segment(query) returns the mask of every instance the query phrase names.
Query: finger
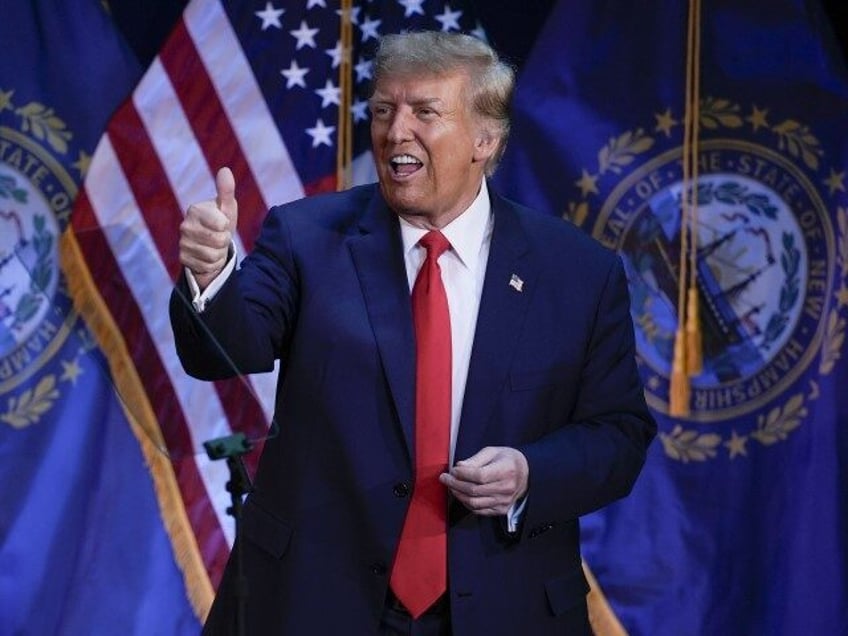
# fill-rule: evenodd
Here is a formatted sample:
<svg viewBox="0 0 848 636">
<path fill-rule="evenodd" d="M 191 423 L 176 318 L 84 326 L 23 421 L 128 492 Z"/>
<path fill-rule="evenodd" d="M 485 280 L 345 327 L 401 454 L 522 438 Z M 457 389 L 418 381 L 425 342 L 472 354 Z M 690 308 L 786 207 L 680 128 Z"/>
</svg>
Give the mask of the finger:
<svg viewBox="0 0 848 636">
<path fill-rule="evenodd" d="M 503 457 L 499 457 L 481 466 L 458 463 L 450 471 L 453 476 L 462 481 L 479 484 L 495 483 L 509 478 L 511 465 Z"/>
<path fill-rule="evenodd" d="M 461 490 L 451 488 L 450 491 L 453 496 L 471 510 L 475 510 L 479 508 L 493 507 L 504 503 L 505 499 L 502 495 L 492 496 L 494 495 L 480 496 L 471 495 Z"/>
<path fill-rule="evenodd" d="M 458 498 L 469 510 L 475 513 L 479 513 L 482 511 L 507 511 L 510 505 L 497 499 L 493 498 L 477 499 L 473 499 L 466 501 Z"/>
<path fill-rule="evenodd" d="M 232 225 L 234 230 L 237 222 L 237 202 L 235 198 L 235 181 L 232 171 L 227 167 L 223 167 L 216 173 L 216 202 L 217 206 L 226 216 Z"/>
<path fill-rule="evenodd" d="M 484 508 L 472 510 L 474 514 L 482 516 L 502 516 L 507 515 L 508 507 L 490 507 L 488 508 Z"/>
<path fill-rule="evenodd" d="M 503 468 L 503 455 L 502 448 L 496 447 L 485 447 L 472 456 L 456 463 L 451 471 L 453 475 L 461 479 L 477 483 L 485 483 L 489 481 L 497 481 L 500 477 L 498 468 Z"/>
<path fill-rule="evenodd" d="M 218 219 L 220 223 L 227 224 L 225 215 L 211 205 L 207 209 L 203 210 L 193 206 L 180 228 L 179 255 L 181 264 L 194 273 L 195 277 L 219 272 L 225 265 L 232 234 L 228 231 L 217 231 L 209 228 L 210 223 L 201 220 L 204 215 Z M 212 226 L 220 224 L 212 221 Z"/>
<path fill-rule="evenodd" d="M 183 264 L 196 273 L 204 273 L 213 269 L 221 268 L 226 261 L 226 251 L 224 250 L 198 244 L 181 240 L 180 245 L 180 253 Z"/>
<path fill-rule="evenodd" d="M 503 497 L 508 496 L 513 492 L 510 483 L 505 480 L 487 483 L 479 483 L 458 478 L 454 475 L 448 473 L 444 473 L 440 478 L 441 483 L 450 489 L 454 493 L 473 498 L 498 496 Z"/>
<path fill-rule="evenodd" d="M 181 247 L 198 246 L 204 248 L 221 249 L 229 246 L 231 239 L 231 234 L 227 229 L 228 223 L 225 216 L 220 211 L 216 210 L 207 210 L 204 217 L 192 217 L 180 225 L 180 233 Z"/>
<path fill-rule="evenodd" d="M 493 497 L 477 498 L 470 498 L 460 494 L 456 494 L 455 498 L 463 504 L 467 509 L 476 514 L 489 515 L 505 515 L 509 509 L 511 502 L 502 498 Z"/>
<path fill-rule="evenodd" d="M 486 516 L 506 515 L 514 501 L 511 490 L 500 485 L 485 485 L 469 484 L 465 482 L 460 482 L 446 472 L 440 475 L 440 482 L 449 488 L 452 496 L 473 513 Z"/>
<path fill-rule="evenodd" d="M 481 484 L 486 483 L 487 474 L 484 468 L 462 465 L 458 464 L 451 468 L 450 473 L 452 477 L 459 481 L 471 484 Z"/>
<path fill-rule="evenodd" d="M 500 449 L 495 447 L 485 447 L 473 455 L 463 460 L 457 462 L 456 466 L 475 468 L 481 468 L 496 460 L 499 455 Z"/>
</svg>

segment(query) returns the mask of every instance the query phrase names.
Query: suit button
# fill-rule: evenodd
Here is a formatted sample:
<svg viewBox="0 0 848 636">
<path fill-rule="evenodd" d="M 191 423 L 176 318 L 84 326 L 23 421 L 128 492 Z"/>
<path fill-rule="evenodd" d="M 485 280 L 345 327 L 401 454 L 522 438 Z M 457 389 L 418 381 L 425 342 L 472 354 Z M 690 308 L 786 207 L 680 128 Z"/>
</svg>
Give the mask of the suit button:
<svg viewBox="0 0 848 636">
<path fill-rule="evenodd" d="M 401 498 L 407 497 L 409 493 L 409 486 L 406 482 L 401 482 L 394 485 L 393 489 L 393 493 L 396 497 Z"/>
<path fill-rule="evenodd" d="M 372 574 L 377 575 L 384 575 L 388 571 L 384 563 L 375 562 L 370 566 L 370 570 Z"/>
</svg>

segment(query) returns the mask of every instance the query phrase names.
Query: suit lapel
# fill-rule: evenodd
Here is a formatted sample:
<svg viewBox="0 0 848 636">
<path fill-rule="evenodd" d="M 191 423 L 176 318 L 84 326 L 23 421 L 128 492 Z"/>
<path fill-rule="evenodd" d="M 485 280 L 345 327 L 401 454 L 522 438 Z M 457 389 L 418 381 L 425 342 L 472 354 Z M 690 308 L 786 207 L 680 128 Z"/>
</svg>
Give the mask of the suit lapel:
<svg viewBox="0 0 848 636">
<path fill-rule="evenodd" d="M 528 254 L 529 245 L 515 210 L 511 204 L 493 194 L 492 199 L 494 226 L 471 357 L 455 454 L 455 460 L 465 459 L 478 451 L 495 402 L 493 397 L 503 391 L 517 338 L 534 289 L 534 284 L 538 273 Z"/>
<path fill-rule="evenodd" d="M 383 367 L 410 455 L 414 436 L 414 421 L 415 353 L 409 292 L 397 219 L 376 190 L 360 222 L 360 235 L 352 237 L 348 243 L 361 286 Z"/>
</svg>

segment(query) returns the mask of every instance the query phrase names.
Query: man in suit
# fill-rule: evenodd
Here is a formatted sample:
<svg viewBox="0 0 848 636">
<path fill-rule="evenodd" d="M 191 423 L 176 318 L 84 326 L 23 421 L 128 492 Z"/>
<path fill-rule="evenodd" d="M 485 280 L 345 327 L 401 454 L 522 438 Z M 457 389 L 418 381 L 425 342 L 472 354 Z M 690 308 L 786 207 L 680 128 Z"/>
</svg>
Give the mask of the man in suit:
<svg viewBox="0 0 848 636">
<path fill-rule="evenodd" d="M 377 57 L 371 106 L 373 151 L 380 183 L 271 208 L 253 252 L 236 269 L 231 240 L 238 219 L 232 174 L 224 168 L 217 176 L 217 199 L 189 207 L 181 229 L 180 255 L 187 272 L 172 296 L 171 317 L 181 361 L 189 374 L 209 380 L 281 366 L 275 416 L 279 433 L 267 442 L 243 516 L 243 566 L 248 588 L 245 617 L 248 634 L 589 634 L 577 518 L 630 492 L 655 431 L 637 373 L 625 275 L 619 259 L 568 223 L 525 209 L 490 192 L 487 182 L 506 144 L 513 73 L 484 42 L 459 34 L 417 33 L 383 37 Z M 206 626 L 206 634 L 234 633 L 236 563 L 232 557 Z"/>
</svg>

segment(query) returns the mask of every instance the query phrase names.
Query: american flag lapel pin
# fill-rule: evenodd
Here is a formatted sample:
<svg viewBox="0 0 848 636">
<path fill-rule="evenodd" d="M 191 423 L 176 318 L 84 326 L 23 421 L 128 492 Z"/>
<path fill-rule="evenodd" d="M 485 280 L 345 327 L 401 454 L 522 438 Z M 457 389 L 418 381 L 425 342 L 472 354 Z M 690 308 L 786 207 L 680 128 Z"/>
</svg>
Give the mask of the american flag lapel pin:
<svg viewBox="0 0 848 636">
<path fill-rule="evenodd" d="M 518 292 L 523 292 L 523 287 L 524 281 L 516 274 L 512 274 L 508 285 Z"/>
</svg>

